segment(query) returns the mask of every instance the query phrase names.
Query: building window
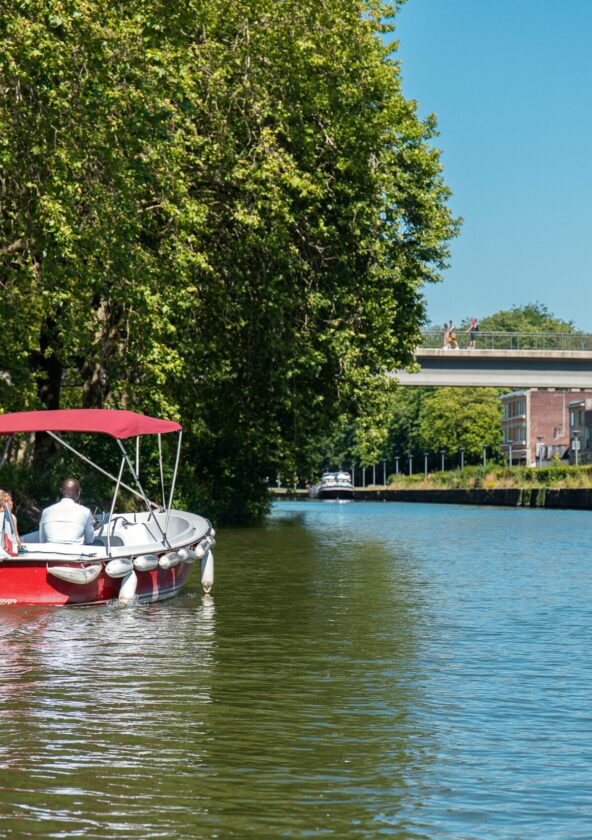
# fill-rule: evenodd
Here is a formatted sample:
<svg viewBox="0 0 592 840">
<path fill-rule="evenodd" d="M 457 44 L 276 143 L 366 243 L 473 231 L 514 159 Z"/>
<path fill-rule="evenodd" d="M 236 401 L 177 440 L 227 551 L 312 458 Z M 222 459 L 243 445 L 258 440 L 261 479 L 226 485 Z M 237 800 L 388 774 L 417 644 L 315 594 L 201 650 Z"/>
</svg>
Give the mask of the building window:
<svg viewBox="0 0 592 840">
<path fill-rule="evenodd" d="M 570 426 L 572 429 L 575 425 L 576 421 L 576 412 L 574 411 L 570 411 Z"/>
</svg>

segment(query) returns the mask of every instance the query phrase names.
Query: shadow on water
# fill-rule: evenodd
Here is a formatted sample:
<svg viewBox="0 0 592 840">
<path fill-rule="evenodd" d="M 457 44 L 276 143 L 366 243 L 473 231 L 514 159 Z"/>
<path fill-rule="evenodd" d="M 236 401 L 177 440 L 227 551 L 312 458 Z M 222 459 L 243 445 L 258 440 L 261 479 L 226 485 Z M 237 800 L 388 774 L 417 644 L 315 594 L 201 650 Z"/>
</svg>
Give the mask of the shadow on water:
<svg viewBox="0 0 592 840">
<path fill-rule="evenodd" d="M 262 528 L 229 530 L 218 534 L 216 597 L 201 599 L 194 573 L 187 594 L 170 602 L 124 610 L 114 607 L 51 610 L 24 609 L 0 612 L 0 648 L 4 677 L 0 692 L 3 737 L 0 752 L 0 832 L 17 837 L 236 837 L 377 836 L 376 815 L 386 808 L 396 814 L 413 795 L 415 781 L 426 760 L 424 737 L 419 735 L 415 718 L 422 682 L 416 658 L 416 624 L 422 619 L 421 589 L 412 563 L 373 537 L 363 523 L 352 522 L 344 512 L 319 505 L 319 511 L 278 511 Z M 397 824 L 386 829 L 391 836 L 399 836 Z"/>
<path fill-rule="evenodd" d="M 421 619 L 421 590 L 414 561 L 374 538 L 365 523 L 351 518 L 352 508 L 306 503 L 305 510 L 278 508 L 267 526 L 256 531 L 230 531 L 220 536 L 225 563 L 217 579 L 225 601 L 219 608 L 219 659 L 213 675 L 213 714 L 218 722 L 210 753 L 213 765 L 222 765 L 224 754 L 237 749 L 237 762 L 226 766 L 224 778 L 231 796 L 219 805 L 237 832 L 263 836 L 292 836 L 290 832 L 333 833 L 337 836 L 376 836 L 375 814 L 386 805 L 396 814 L 403 799 L 408 799 L 425 758 L 424 736 L 419 736 L 414 716 L 422 686 L 416 657 L 416 625 Z"/>
</svg>

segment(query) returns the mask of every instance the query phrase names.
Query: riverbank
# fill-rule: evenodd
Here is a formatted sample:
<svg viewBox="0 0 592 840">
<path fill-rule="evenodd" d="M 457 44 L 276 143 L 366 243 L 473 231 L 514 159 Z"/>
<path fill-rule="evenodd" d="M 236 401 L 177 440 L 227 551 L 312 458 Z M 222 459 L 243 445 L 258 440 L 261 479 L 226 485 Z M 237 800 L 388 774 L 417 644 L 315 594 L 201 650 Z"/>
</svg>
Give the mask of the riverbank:
<svg viewBox="0 0 592 840">
<path fill-rule="evenodd" d="M 480 505 L 515 507 L 530 507 L 564 509 L 592 509 L 592 488 L 558 489 L 539 487 L 484 489 L 394 489 L 386 487 L 355 488 L 355 500 L 362 501 L 419 502 L 424 503 Z M 306 490 L 291 490 L 282 489 L 269 491 L 275 500 L 301 500 L 309 498 Z"/>
<path fill-rule="evenodd" d="M 355 487 L 355 499 L 366 501 L 388 501 L 546 508 L 565 509 L 592 509 L 592 466 L 560 465 L 538 468 L 492 466 L 486 467 L 468 467 L 463 470 L 425 474 L 391 476 L 389 486 Z M 269 491 L 274 499 L 302 499 L 308 497 L 308 490 L 273 488 Z"/>
</svg>

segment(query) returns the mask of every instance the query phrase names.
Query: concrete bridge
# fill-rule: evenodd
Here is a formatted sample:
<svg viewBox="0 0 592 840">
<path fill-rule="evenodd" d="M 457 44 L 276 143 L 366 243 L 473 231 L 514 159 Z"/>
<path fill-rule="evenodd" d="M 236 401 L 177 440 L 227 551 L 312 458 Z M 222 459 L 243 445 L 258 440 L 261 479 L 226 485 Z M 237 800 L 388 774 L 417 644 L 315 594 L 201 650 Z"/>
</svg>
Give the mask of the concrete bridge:
<svg viewBox="0 0 592 840">
<path fill-rule="evenodd" d="M 392 375 L 404 386 L 467 386 L 500 387 L 510 389 L 535 388 L 571 388 L 592 390 L 592 335 L 575 333 L 555 334 L 478 333 L 477 348 L 468 349 L 468 335 L 459 334 L 460 349 L 443 349 L 442 344 L 442 332 L 429 331 L 423 334 L 421 346 L 416 349 L 415 357 L 421 369 L 417 372 L 394 371 Z"/>
</svg>

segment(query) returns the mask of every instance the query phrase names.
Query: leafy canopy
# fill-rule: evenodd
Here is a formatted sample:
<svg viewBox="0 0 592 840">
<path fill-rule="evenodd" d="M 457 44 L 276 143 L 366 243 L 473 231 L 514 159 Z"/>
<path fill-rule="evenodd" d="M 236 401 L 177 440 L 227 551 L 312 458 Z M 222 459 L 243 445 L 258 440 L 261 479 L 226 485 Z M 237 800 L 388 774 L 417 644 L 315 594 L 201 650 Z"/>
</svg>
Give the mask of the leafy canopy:
<svg viewBox="0 0 592 840">
<path fill-rule="evenodd" d="M 555 317 L 544 304 L 536 302 L 520 306 L 514 306 L 508 310 L 502 310 L 484 318 L 480 322 L 481 331 L 528 333 L 571 333 L 576 331 L 573 320 L 567 322 Z"/>
<path fill-rule="evenodd" d="M 1 407 L 123 406 L 181 420 L 188 449 L 178 502 L 221 518 L 245 518 L 266 510 L 266 480 L 278 471 L 310 473 L 318 467 L 320 442 L 348 417 L 358 450 L 367 457 L 381 448 L 388 427 L 390 382 L 385 373 L 410 362 L 425 313 L 422 287 L 438 278 L 458 226 L 449 212 L 438 152 L 433 146 L 435 119 L 420 120 L 401 90 L 399 65 L 382 40 L 395 9 L 373 0 L 244 0 L 230 4 L 222 0 L 14 0 L 0 9 L 0 270 L 2 319 L 11 386 L 0 380 Z M 34 454 L 38 468 L 46 463 L 47 450 L 38 442 Z"/>
</svg>

